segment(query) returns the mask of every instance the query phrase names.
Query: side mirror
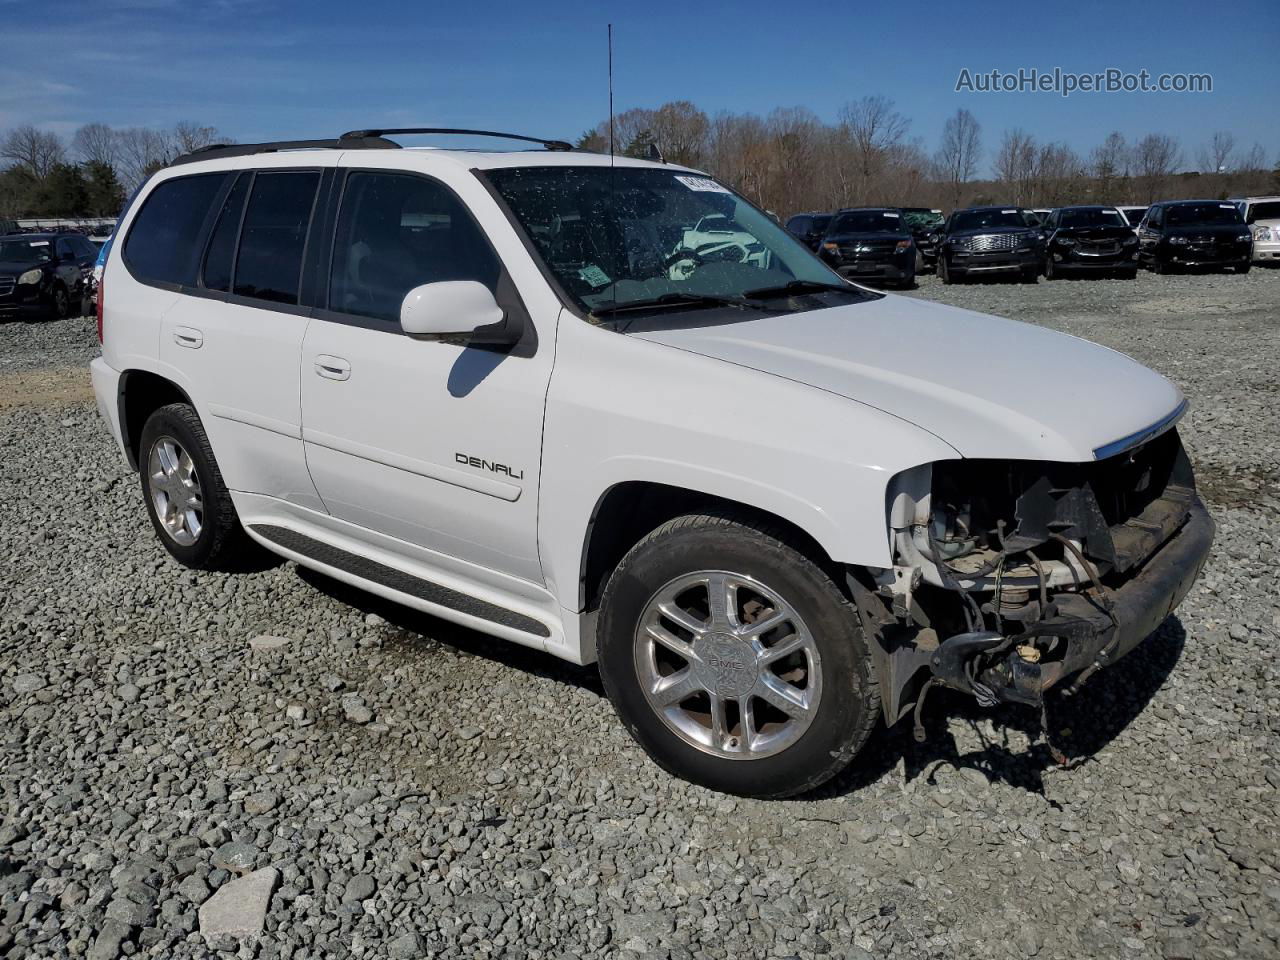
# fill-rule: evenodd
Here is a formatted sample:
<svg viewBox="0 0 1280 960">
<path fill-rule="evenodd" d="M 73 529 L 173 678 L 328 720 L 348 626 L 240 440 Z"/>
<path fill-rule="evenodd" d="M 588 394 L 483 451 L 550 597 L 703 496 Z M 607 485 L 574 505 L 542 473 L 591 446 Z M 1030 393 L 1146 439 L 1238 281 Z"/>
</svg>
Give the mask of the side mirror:
<svg viewBox="0 0 1280 960">
<path fill-rule="evenodd" d="M 410 336 L 435 337 L 470 334 L 480 327 L 501 323 L 505 315 L 489 289 L 478 281 L 442 281 L 421 285 L 410 290 L 402 301 L 400 316 L 402 330 Z"/>
</svg>

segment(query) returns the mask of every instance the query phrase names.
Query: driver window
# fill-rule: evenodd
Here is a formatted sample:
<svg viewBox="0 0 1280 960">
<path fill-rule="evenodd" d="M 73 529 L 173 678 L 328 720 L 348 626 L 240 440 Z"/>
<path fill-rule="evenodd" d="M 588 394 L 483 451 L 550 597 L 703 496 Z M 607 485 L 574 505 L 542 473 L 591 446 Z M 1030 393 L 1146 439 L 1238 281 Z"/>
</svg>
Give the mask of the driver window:
<svg viewBox="0 0 1280 960">
<path fill-rule="evenodd" d="M 414 287 L 432 282 L 456 280 L 478 280 L 495 293 L 501 265 L 476 224 L 455 195 L 440 183 L 412 175 L 357 172 L 348 175 L 335 236 L 329 294 L 329 310 L 398 323 L 403 297 Z"/>
</svg>

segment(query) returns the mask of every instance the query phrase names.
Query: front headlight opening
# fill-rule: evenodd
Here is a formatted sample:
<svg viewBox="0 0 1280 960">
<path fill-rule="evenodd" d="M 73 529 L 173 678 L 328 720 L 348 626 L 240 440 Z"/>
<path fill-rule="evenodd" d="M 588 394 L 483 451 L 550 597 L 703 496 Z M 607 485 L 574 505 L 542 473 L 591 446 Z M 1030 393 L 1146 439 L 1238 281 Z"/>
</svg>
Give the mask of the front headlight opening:
<svg viewBox="0 0 1280 960">
<path fill-rule="evenodd" d="M 38 268 L 23 272 L 17 279 L 17 283 L 21 285 L 27 285 L 39 283 L 43 275 L 43 271 Z"/>
</svg>

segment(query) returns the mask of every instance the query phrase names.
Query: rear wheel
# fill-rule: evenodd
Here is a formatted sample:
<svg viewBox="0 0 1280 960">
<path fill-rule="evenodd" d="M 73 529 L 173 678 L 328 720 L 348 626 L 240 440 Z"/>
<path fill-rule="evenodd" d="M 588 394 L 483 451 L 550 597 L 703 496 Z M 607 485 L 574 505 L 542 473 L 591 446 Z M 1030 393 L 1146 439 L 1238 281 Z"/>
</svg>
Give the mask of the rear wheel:
<svg viewBox="0 0 1280 960">
<path fill-rule="evenodd" d="M 655 762 L 669 772 L 712 789 L 745 796 L 783 797 L 811 790 L 846 766 L 868 739 L 879 712 L 879 696 L 856 611 L 825 571 L 788 542 L 787 533 L 730 513 L 682 516 L 663 525 L 632 548 L 610 577 L 601 604 L 598 654 L 604 687 L 625 726 Z"/>
<path fill-rule="evenodd" d="M 193 407 L 179 402 L 156 410 L 146 421 L 141 436 L 139 466 L 143 494 L 153 526 L 166 549 L 185 566 L 203 569 L 224 569 L 236 566 L 253 547 L 243 531 L 200 420 Z"/>
</svg>

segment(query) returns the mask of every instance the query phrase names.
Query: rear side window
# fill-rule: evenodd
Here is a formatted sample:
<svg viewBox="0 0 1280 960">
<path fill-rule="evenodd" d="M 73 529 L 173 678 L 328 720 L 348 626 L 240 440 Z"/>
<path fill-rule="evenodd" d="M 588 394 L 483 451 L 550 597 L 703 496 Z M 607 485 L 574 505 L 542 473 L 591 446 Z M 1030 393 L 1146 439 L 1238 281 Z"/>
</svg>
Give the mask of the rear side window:
<svg viewBox="0 0 1280 960">
<path fill-rule="evenodd" d="M 235 265 L 233 291 L 238 295 L 284 304 L 297 304 L 304 249 L 320 176 L 318 171 L 259 173 L 255 176 L 241 230 L 239 249 Z"/>
<path fill-rule="evenodd" d="M 124 259 L 131 273 L 142 282 L 194 285 L 204 222 L 228 174 L 214 173 L 173 179 L 162 182 L 149 194 L 131 227 L 124 248 Z"/>
<path fill-rule="evenodd" d="M 348 176 L 337 226 L 331 272 L 329 309 L 397 323 L 405 294 L 418 285 L 445 280 L 476 280 L 495 292 L 501 266 L 477 225 L 455 195 L 441 184 L 418 176 L 356 172 Z"/>
</svg>

